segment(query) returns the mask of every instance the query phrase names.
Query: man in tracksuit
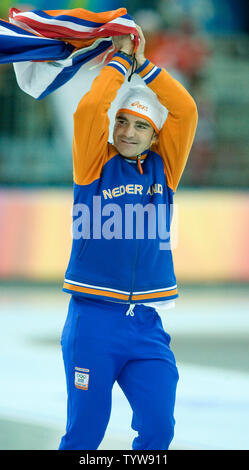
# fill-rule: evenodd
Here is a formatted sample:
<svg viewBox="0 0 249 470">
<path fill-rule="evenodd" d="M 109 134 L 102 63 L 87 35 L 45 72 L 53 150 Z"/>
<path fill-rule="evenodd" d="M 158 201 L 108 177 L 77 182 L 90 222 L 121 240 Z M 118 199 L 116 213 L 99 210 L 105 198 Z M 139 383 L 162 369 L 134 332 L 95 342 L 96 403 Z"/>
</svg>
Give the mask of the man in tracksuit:
<svg viewBox="0 0 249 470">
<path fill-rule="evenodd" d="M 67 382 L 68 398 L 67 428 L 59 449 L 93 450 L 98 448 L 104 436 L 110 416 L 112 388 L 116 380 L 128 399 L 133 412 L 132 428 L 139 433 L 132 443 L 132 449 L 168 449 L 174 433 L 174 407 L 178 374 L 174 356 L 169 346 L 170 337 L 163 329 L 160 314 L 170 307 L 178 295 L 170 245 L 170 227 L 173 198 L 191 148 L 197 124 L 196 104 L 184 87 L 165 70 L 157 67 L 144 57 L 145 40 L 141 28 L 137 26 L 140 40 L 135 55 L 137 63 L 136 74 L 140 75 L 143 86 L 130 87 L 117 112 L 113 134 L 113 144 L 109 143 L 109 124 L 108 111 L 132 64 L 133 43 L 129 36 L 120 36 L 113 39 L 117 52 L 94 80 L 89 92 L 83 96 L 74 115 L 73 162 L 74 183 L 73 238 L 71 255 L 62 289 L 71 295 L 68 313 L 61 340 Z M 167 120 L 162 114 L 166 107 L 168 111 Z M 154 228 L 157 214 L 159 227 Z"/>
</svg>

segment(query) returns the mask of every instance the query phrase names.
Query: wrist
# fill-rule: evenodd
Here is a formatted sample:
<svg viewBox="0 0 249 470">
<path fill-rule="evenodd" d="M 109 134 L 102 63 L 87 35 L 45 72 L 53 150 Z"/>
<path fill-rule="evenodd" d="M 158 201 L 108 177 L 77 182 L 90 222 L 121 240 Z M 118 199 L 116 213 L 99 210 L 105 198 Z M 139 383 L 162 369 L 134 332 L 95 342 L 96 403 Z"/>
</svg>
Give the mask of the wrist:
<svg viewBox="0 0 249 470">
<path fill-rule="evenodd" d="M 133 56 L 133 55 L 132 53 L 128 51 L 123 49 L 119 49 L 117 52 L 124 55 L 125 56 L 132 60 Z"/>
<path fill-rule="evenodd" d="M 137 69 L 143 66 L 147 59 L 143 56 L 139 57 L 136 56 L 137 68 Z"/>
</svg>

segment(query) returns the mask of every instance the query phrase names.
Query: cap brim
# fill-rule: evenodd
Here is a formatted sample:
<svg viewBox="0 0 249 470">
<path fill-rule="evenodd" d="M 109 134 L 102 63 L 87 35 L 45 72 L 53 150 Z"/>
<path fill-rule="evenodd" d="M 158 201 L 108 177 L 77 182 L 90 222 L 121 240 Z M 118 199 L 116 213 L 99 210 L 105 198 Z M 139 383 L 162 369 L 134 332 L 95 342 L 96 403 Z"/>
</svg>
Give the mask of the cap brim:
<svg viewBox="0 0 249 470">
<path fill-rule="evenodd" d="M 135 111 L 125 108 L 122 108 L 118 110 L 115 117 L 120 113 L 123 112 L 134 115 L 140 117 L 150 123 L 151 127 L 152 126 L 156 133 L 159 133 L 159 130 L 153 121 L 147 116 L 141 113 L 139 113 Z"/>
</svg>

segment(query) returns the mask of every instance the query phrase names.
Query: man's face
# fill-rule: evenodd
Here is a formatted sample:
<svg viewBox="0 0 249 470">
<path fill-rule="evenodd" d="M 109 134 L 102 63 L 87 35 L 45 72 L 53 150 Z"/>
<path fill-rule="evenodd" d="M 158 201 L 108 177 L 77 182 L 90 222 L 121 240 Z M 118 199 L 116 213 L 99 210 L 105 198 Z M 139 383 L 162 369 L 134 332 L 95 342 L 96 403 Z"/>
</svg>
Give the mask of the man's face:
<svg viewBox="0 0 249 470">
<path fill-rule="evenodd" d="M 114 129 L 113 133 L 113 137 L 114 145 L 120 154 L 125 157 L 130 157 L 140 155 L 144 151 L 150 147 L 152 143 L 156 140 L 156 134 L 153 128 L 150 123 L 146 120 L 134 115 L 128 113 L 122 112 L 116 117 Z"/>
</svg>

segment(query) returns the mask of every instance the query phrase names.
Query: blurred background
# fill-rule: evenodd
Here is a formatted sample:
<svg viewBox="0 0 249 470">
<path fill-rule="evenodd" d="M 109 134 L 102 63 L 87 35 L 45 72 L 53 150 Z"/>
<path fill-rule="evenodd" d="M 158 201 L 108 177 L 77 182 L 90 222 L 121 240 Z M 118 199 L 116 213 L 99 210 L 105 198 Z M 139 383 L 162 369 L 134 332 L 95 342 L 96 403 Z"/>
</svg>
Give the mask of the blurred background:
<svg viewBox="0 0 249 470">
<path fill-rule="evenodd" d="M 143 29 L 146 39 L 146 55 L 155 64 L 165 68 L 186 87 L 197 103 L 199 119 L 195 140 L 175 198 L 177 210 L 177 243 L 173 253 L 180 295 L 175 308 L 162 320 L 170 335 L 180 374 L 176 406 L 176 433 L 171 449 L 249 449 L 249 243 L 249 86 L 249 21 L 247 1 L 223 0 L 136 0 L 119 2 L 115 0 L 35 0 L 28 2 L 1 0 L 0 17 L 8 20 L 8 9 L 13 6 L 22 9 L 68 9 L 80 7 L 99 12 L 124 7 Z M 18 88 L 12 65 L 0 65 L 0 322 L 1 366 L 0 449 L 56 449 L 65 428 L 66 412 L 66 391 L 60 347 L 60 335 L 67 312 L 69 296 L 61 291 L 71 248 L 71 211 L 73 199 L 72 156 L 72 115 L 82 94 L 88 90 L 99 69 L 84 68 L 65 86 L 41 101 L 36 101 Z M 130 430 L 131 411 L 119 388 L 114 386 L 113 409 L 109 427 L 101 449 L 130 449 L 133 434 Z M 112 120 L 115 103 L 109 115 Z"/>
</svg>

